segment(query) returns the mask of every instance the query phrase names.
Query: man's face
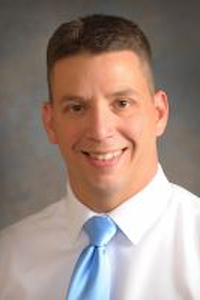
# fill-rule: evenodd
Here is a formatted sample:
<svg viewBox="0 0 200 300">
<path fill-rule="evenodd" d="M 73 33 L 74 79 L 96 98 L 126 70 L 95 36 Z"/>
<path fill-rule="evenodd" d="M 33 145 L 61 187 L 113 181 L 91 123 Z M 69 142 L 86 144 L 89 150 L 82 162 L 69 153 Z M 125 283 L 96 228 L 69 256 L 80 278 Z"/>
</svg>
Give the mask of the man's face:
<svg viewBox="0 0 200 300">
<path fill-rule="evenodd" d="M 157 157 L 156 138 L 163 133 L 167 119 L 167 101 L 165 92 L 159 91 L 154 95 L 151 91 L 146 69 L 137 55 L 130 51 L 120 51 L 118 52 L 105 53 L 97 55 L 82 54 L 59 60 L 54 67 L 51 78 L 53 102 L 45 105 L 43 109 L 43 120 L 51 142 L 58 144 L 68 169 L 69 179 L 73 190 L 79 199 L 87 205 L 97 211 L 106 211 L 111 210 L 142 189 L 150 180 L 157 170 Z"/>
</svg>

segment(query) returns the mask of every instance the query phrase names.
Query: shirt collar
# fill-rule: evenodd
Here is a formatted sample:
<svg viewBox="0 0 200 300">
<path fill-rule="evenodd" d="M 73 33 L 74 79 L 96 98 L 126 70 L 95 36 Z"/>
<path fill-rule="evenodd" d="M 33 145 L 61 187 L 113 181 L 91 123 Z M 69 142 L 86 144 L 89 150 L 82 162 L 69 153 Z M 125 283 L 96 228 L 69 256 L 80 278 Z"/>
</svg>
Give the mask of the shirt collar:
<svg viewBox="0 0 200 300">
<path fill-rule="evenodd" d="M 150 183 L 141 191 L 112 211 L 106 214 L 110 216 L 124 234 L 133 244 L 137 244 L 156 222 L 166 209 L 171 192 L 170 191 L 170 185 L 162 170 L 161 166 L 159 166 L 157 173 Z M 86 221 L 93 216 L 98 214 L 91 210 L 77 199 L 68 182 L 67 189 L 67 220 L 70 230 L 69 234 L 73 244 L 80 235 L 83 225 Z"/>
<path fill-rule="evenodd" d="M 158 220 L 162 215 L 166 209 L 168 205 L 171 193 L 170 184 L 165 175 L 160 165 L 159 164 L 158 170 L 155 176 L 149 184 L 140 192 L 125 202 L 109 214 L 112 219 L 113 219 L 120 229 L 134 245 L 138 244 L 145 234 L 155 225 Z"/>
<path fill-rule="evenodd" d="M 67 183 L 67 198 L 66 196 L 67 204 L 67 218 L 66 220 L 68 224 L 69 231 L 69 235 L 72 242 L 72 243 L 76 242 L 76 241 L 80 235 L 83 225 L 87 220 L 88 219 L 94 215 L 95 215 L 95 213 L 91 211 L 88 207 L 83 204 L 78 200 L 73 192 L 69 183 Z"/>
</svg>

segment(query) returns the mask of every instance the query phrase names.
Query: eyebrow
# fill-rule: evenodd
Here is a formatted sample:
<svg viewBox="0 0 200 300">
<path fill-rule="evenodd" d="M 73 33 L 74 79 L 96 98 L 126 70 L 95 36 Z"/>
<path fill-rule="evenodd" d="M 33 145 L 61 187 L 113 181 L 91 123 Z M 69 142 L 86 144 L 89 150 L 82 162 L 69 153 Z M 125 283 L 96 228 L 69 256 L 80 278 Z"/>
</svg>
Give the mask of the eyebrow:
<svg viewBox="0 0 200 300">
<path fill-rule="evenodd" d="M 110 98 L 126 96 L 132 96 L 136 97 L 140 99 L 141 97 L 141 96 L 138 92 L 133 89 L 129 88 L 125 89 L 124 89 L 114 92 L 108 93 L 104 96 L 109 99 Z M 75 95 L 71 94 L 67 94 L 61 98 L 59 102 L 61 104 L 73 101 L 79 101 L 83 102 L 88 100 L 88 99 L 82 96 Z"/>
<path fill-rule="evenodd" d="M 111 93 L 107 94 L 106 97 L 109 98 L 117 97 L 128 96 L 133 96 L 140 99 L 141 97 L 141 96 L 138 92 L 131 88 L 127 88 L 129 89 L 124 89 Z"/>
<path fill-rule="evenodd" d="M 68 94 L 70 95 L 66 95 L 61 98 L 59 102 L 61 104 L 66 102 L 77 101 L 85 101 L 85 98 L 80 96 L 72 95 Z"/>
</svg>

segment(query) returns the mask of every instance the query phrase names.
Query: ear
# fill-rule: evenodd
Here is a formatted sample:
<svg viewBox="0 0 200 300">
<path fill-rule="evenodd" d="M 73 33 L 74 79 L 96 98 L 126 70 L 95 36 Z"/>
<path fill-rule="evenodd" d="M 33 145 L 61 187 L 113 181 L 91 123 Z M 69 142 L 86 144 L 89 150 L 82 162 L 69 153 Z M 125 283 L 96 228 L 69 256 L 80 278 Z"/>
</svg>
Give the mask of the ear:
<svg viewBox="0 0 200 300">
<path fill-rule="evenodd" d="M 58 143 L 57 136 L 56 132 L 55 127 L 54 113 L 53 104 L 49 102 L 47 102 L 43 104 L 42 109 L 42 117 L 43 125 L 44 127 L 50 142 L 53 144 L 57 144 Z"/>
<path fill-rule="evenodd" d="M 156 111 L 156 133 L 158 137 L 162 135 L 164 132 L 167 125 L 168 117 L 169 113 L 169 109 L 168 98 L 166 92 L 162 90 L 159 90 L 155 93 L 154 98 L 154 103 Z"/>
</svg>

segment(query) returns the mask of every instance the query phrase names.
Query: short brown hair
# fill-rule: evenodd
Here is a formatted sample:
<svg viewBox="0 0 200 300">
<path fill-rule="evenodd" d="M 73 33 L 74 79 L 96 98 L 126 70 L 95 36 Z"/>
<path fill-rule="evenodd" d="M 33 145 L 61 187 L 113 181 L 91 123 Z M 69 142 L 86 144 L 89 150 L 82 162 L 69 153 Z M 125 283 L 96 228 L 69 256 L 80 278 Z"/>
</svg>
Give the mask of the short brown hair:
<svg viewBox="0 0 200 300">
<path fill-rule="evenodd" d="M 152 56 L 151 47 L 147 38 L 138 25 L 134 22 L 118 16 L 98 15 L 92 15 L 77 19 L 59 26 L 50 39 L 47 50 L 47 72 L 50 97 L 51 98 L 50 76 L 55 63 L 62 58 L 86 52 L 92 54 L 98 54 L 106 52 L 125 50 L 130 50 L 134 52 L 147 63 L 151 74 L 152 66 Z"/>
</svg>

